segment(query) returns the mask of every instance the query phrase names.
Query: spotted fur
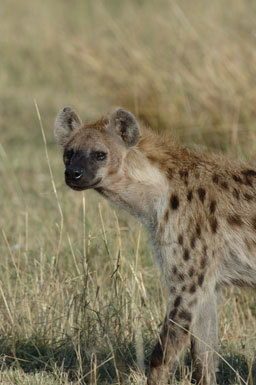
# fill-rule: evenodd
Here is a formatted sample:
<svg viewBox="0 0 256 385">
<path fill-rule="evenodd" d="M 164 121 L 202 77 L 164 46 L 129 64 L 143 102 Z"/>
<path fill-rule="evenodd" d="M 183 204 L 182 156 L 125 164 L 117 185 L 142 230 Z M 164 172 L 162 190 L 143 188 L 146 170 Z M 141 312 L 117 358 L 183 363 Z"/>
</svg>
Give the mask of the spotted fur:
<svg viewBox="0 0 256 385">
<path fill-rule="evenodd" d="M 189 342 L 191 333 L 192 353 L 197 378 L 201 385 L 211 385 L 215 383 L 215 370 L 217 366 L 217 358 L 212 349 L 217 350 L 217 322 L 216 287 L 232 284 L 256 288 L 256 170 L 242 163 L 229 161 L 221 157 L 187 150 L 169 138 L 158 135 L 138 123 L 135 117 L 130 113 L 120 109 L 108 118 L 104 118 L 92 123 L 82 124 L 80 119 L 72 109 L 66 108 L 58 114 L 55 124 L 55 137 L 65 151 L 64 162 L 71 176 L 67 181 L 70 187 L 79 190 L 93 188 L 104 197 L 128 211 L 142 222 L 148 230 L 161 271 L 168 290 L 168 298 L 166 315 L 158 343 L 152 353 L 148 381 L 149 385 L 165 384 L 180 353 Z M 78 178 L 76 170 L 78 166 L 82 176 Z"/>
</svg>

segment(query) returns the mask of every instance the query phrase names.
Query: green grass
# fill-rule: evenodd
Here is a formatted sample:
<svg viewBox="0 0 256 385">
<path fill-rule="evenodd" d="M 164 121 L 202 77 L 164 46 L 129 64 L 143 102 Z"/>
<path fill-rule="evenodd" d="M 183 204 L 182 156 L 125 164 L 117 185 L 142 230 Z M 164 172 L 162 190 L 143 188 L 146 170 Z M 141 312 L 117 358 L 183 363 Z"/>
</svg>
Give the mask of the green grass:
<svg viewBox="0 0 256 385">
<path fill-rule="evenodd" d="M 130 109 L 157 131 L 167 131 L 189 146 L 205 146 L 233 157 L 255 161 L 256 147 L 255 122 L 256 90 L 255 84 L 256 42 L 254 33 L 256 24 L 256 8 L 252 1 L 233 0 L 232 5 L 223 0 L 211 3 L 198 0 L 193 2 L 158 0 L 121 2 L 117 0 L 101 1 L 2 0 L 1 5 L 0 41 L 1 55 L 0 88 L 0 211 L 0 346 L 0 384 L 59 384 L 144 384 L 150 352 L 156 340 L 165 309 L 165 297 L 156 264 L 144 229 L 132 218 L 116 209 L 93 192 L 76 193 L 64 186 L 62 154 L 53 141 L 52 127 L 56 112 L 66 104 L 75 107 L 84 119 L 96 118 L 118 106 Z M 244 379 L 247 384 L 255 384 L 256 294 L 232 290 L 225 293 L 220 304 L 220 338 L 221 354 Z M 220 383 L 240 384 L 238 378 L 227 365 L 221 362 Z M 181 365 L 175 381 L 182 385 L 190 380 L 190 362 Z M 39 108 L 46 137 L 51 176 L 34 99 Z"/>
</svg>

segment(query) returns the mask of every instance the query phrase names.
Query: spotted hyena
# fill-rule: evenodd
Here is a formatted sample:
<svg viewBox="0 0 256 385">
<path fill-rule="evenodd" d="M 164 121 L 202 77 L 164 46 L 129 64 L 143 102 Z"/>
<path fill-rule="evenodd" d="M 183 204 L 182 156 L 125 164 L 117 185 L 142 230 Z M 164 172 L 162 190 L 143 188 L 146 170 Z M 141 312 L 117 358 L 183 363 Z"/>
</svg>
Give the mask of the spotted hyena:
<svg viewBox="0 0 256 385">
<path fill-rule="evenodd" d="M 65 177 L 66 183 L 75 190 L 83 190 L 93 188 L 103 196 L 131 213 L 145 225 L 149 232 L 157 259 L 168 290 L 168 300 L 166 313 L 159 339 L 151 355 L 148 385 L 167 384 L 172 369 L 182 350 L 191 340 L 191 350 L 198 384 L 215 384 L 215 372 L 217 368 L 217 323 L 216 291 L 222 286 L 231 284 L 256 288 L 256 169 L 242 163 L 231 162 L 219 156 L 196 153 L 180 146 L 170 138 L 159 136 L 138 123 L 135 117 L 129 112 L 119 109 L 108 118 L 103 118 L 93 123 L 83 124 L 77 114 L 67 106 L 57 116 L 55 123 L 55 136 L 57 141 L 64 149 Z"/>
</svg>

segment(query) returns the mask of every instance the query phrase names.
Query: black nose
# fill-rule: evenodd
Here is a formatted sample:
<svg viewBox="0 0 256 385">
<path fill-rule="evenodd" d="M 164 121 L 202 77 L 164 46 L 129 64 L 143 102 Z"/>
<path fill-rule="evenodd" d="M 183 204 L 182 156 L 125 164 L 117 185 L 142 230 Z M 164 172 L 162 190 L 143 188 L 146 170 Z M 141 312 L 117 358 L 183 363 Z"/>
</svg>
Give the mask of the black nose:
<svg viewBox="0 0 256 385">
<path fill-rule="evenodd" d="M 81 178 L 83 173 L 83 169 L 79 168 L 77 168 L 67 167 L 65 171 L 65 176 L 69 179 L 73 179 L 77 180 Z"/>
</svg>

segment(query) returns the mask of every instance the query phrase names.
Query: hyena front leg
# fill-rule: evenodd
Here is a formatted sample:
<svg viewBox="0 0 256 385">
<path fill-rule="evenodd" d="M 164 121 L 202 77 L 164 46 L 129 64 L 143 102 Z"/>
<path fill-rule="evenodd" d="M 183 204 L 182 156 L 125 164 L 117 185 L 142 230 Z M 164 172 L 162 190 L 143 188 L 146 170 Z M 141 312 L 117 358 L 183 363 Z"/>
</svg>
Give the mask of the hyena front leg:
<svg viewBox="0 0 256 385">
<path fill-rule="evenodd" d="M 188 302 L 188 298 L 184 298 L 180 295 L 177 296 L 169 300 L 167 310 L 159 340 L 152 353 L 150 363 L 150 373 L 148 379 L 148 385 L 163 385 L 168 384 L 168 379 L 172 372 L 176 362 L 184 347 L 189 343 L 190 337 L 189 332 L 194 315 L 192 313 L 189 309 Z M 196 303 L 195 298 L 193 298 L 194 303 Z M 189 306 L 193 308 L 194 306 Z"/>
<path fill-rule="evenodd" d="M 217 352 L 218 340 L 217 342 L 218 334 L 217 305 L 216 293 L 214 292 L 204 298 L 204 301 L 202 301 L 192 328 L 192 334 L 194 334 L 191 339 L 191 353 L 195 368 L 194 378 L 197 380 L 197 384 L 203 385 L 216 384 L 215 373 L 218 366 L 218 359 L 217 354 L 213 351 Z"/>
</svg>

